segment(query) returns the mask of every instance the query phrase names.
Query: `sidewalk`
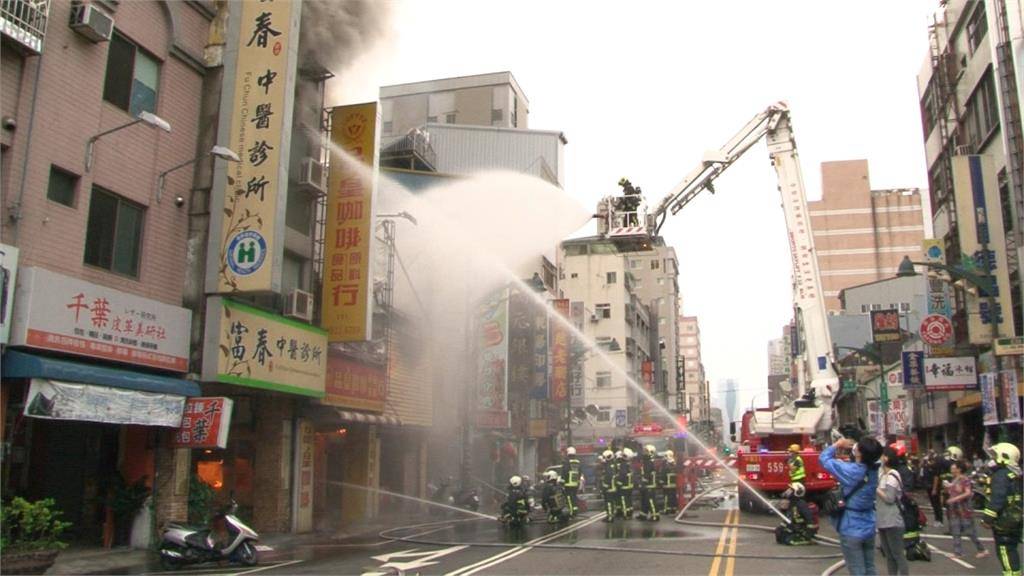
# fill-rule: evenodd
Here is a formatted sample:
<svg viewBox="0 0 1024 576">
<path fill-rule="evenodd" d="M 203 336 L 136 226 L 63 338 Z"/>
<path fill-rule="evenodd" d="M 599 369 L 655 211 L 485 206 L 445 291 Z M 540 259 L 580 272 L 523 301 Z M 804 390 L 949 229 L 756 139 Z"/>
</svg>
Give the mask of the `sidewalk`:
<svg viewBox="0 0 1024 576">
<path fill-rule="evenodd" d="M 377 541 L 379 532 L 388 528 L 439 520 L 435 517 L 406 515 L 402 516 L 394 515 L 380 517 L 333 532 L 317 532 L 300 534 L 278 533 L 262 535 L 257 545 L 273 548 L 259 553 L 260 561 L 264 562 L 286 557 L 307 546 L 331 544 L 354 540 Z M 158 558 L 155 550 L 141 550 L 124 547 L 116 547 L 108 550 L 101 547 L 81 547 L 73 546 L 61 552 L 55 563 L 45 574 L 50 575 L 113 574 L 129 574 L 158 569 Z"/>
</svg>

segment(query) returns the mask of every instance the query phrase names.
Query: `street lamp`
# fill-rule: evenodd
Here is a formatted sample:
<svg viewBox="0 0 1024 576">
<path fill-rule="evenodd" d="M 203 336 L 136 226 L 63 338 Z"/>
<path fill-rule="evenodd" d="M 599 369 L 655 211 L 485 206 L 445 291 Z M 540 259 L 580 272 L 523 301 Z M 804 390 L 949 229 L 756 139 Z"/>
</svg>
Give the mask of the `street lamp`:
<svg viewBox="0 0 1024 576">
<path fill-rule="evenodd" d="M 836 345 L 834 346 L 837 350 L 842 349 L 849 350 L 863 355 L 876 362 L 880 370 L 879 379 L 879 389 L 878 393 L 881 404 L 881 418 L 883 418 L 883 435 L 888 436 L 888 418 L 887 414 L 889 407 L 888 387 L 886 377 L 887 375 L 880 345 L 875 344 L 877 351 L 867 348 L 861 348 Z"/>
<path fill-rule="evenodd" d="M 142 111 L 135 120 L 97 134 L 91 137 L 87 142 L 85 158 L 85 171 L 90 172 L 93 159 L 93 150 L 95 142 L 102 137 L 129 127 L 139 123 L 144 123 L 152 127 L 161 129 L 168 133 L 171 133 L 171 126 L 167 121 L 152 113 L 144 111 Z"/>
<path fill-rule="evenodd" d="M 167 174 L 192 164 L 209 156 L 232 162 L 242 162 L 237 153 L 228 148 L 220 146 L 213 146 L 209 153 L 199 156 L 176 165 L 164 171 L 158 175 L 157 180 L 156 201 L 160 204 L 162 195 L 165 185 L 165 181 Z"/>
</svg>

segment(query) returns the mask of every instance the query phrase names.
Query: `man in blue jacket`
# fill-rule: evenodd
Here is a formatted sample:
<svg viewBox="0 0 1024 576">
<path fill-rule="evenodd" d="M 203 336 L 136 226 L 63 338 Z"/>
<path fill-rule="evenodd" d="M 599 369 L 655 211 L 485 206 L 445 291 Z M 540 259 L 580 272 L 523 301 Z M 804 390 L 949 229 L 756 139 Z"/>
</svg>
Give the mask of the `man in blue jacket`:
<svg viewBox="0 0 1024 576">
<path fill-rule="evenodd" d="M 878 483 L 879 458 L 882 452 L 882 445 L 872 437 L 863 437 L 857 442 L 847 438 L 841 438 L 822 452 L 819 459 L 822 467 L 839 481 L 846 507 L 842 513 L 832 516 L 833 525 L 839 534 L 842 551 L 849 573 L 854 576 L 877 574 L 874 551 L 876 526 L 875 509 L 875 495 Z M 852 459 L 848 462 L 838 459 L 836 455 L 838 449 L 851 449 Z"/>
</svg>

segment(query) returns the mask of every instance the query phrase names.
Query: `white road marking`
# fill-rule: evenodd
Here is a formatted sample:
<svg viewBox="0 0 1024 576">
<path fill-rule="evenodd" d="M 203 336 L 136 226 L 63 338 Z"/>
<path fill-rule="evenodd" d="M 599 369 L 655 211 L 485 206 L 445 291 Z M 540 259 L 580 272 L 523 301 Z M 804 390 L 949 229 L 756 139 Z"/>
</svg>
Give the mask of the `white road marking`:
<svg viewBox="0 0 1024 576">
<path fill-rule="evenodd" d="M 930 544 L 927 544 L 930 549 L 934 551 L 952 561 L 960 565 L 969 569 L 975 569 L 975 566 L 964 561 L 956 557 L 954 554 L 946 552 Z"/>
<path fill-rule="evenodd" d="M 418 569 L 438 563 L 437 559 L 450 554 L 466 549 L 468 545 L 462 545 L 443 549 L 422 551 L 418 548 L 375 556 L 371 559 L 384 563 L 378 568 L 380 570 L 391 568 L 401 573 Z M 363 573 L 363 576 L 377 576 L 391 573 L 389 572 L 375 571 Z M 392 562 L 396 558 L 414 558 L 415 560 L 403 562 Z"/>
<path fill-rule="evenodd" d="M 275 568 L 279 568 L 303 562 L 303 560 L 294 560 L 290 561 L 264 566 L 240 572 L 233 573 L 225 576 L 240 576 L 248 574 L 251 574 Z"/>
<path fill-rule="evenodd" d="M 448 576 L 469 576 L 487 568 L 497 565 L 529 551 L 535 546 L 561 537 L 566 534 L 594 523 L 604 518 L 607 513 L 601 513 L 589 519 L 572 525 L 535 539 L 503 552 L 470 565 L 462 567 L 445 575 Z"/>
</svg>

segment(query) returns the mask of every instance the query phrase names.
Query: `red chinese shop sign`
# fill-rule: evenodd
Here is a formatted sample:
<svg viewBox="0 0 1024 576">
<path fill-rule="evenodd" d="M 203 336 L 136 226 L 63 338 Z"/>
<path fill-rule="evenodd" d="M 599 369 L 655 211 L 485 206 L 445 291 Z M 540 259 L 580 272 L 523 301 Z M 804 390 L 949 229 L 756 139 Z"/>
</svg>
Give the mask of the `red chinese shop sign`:
<svg viewBox="0 0 1024 576">
<path fill-rule="evenodd" d="M 233 401 L 225 397 L 194 397 L 187 400 L 182 418 L 181 425 L 175 434 L 174 445 L 181 448 L 225 448 L 227 443 L 233 405 Z"/>
<path fill-rule="evenodd" d="M 553 319 L 551 323 L 551 385 L 550 392 L 552 401 L 563 402 L 567 400 L 569 396 L 568 382 L 569 378 L 569 347 L 570 335 L 567 326 L 557 319 Z M 569 317 L 570 300 L 566 299 L 557 299 L 552 302 L 556 313 L 560 315 L 563 320 L 567 321 Z"/>
<path fill-rule="evenodd" d="M 186 373 L 188 365 L 191 314 L 187 309 L 167 304 L 80 280 L 37 267 L 28 267 L 19 269 L 10 342 L 11 346 L 23 346 Z"/>
<path fill-rule="evenodd" d="M 328 356 L 325 396 L 322 400 L 323 403 L 335 406 L 375 412 L 383 412 L 386 395 L 385 372 L 383 367 L 363 363 L 330 352 Z"/>
</svg>

